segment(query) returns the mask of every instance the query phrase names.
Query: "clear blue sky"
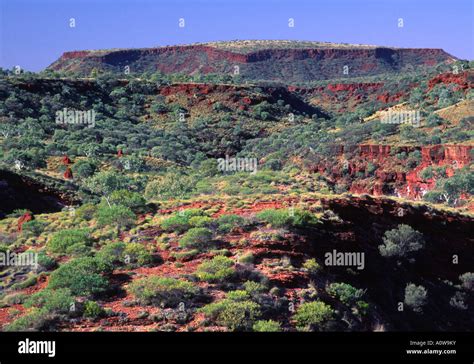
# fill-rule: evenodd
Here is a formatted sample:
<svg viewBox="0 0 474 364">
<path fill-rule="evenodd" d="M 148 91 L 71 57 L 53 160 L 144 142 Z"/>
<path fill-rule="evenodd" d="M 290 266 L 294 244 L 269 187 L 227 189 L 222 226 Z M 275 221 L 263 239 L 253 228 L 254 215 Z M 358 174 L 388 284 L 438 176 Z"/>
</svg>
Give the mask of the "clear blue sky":
<svg viewBox="0 0 474 364">
<path fill-rule="evenodd" d="M 245 39 L 285 39 L 356 43 L 406 47 L 441 48 L 459 58 L 474 60 L 474 49 L 473 0 L 154 0 L 0 0 L 0 66 L 6 68 L 18 65 L 27 70 L 38 71 L 49 65 L 65 51 L 88 49 L 144 47 L 222 40 Z M 178 28 L 178 18 L 185 18 L 186 28 Z M 69 18 L 76 18 L 76 28 L 69 28 Z M 397 28 L 397 18 L 404 18 L 404 28 Z M 288 27 L 288 18 L 295 18 L 295 28 Z"/>
</svg>

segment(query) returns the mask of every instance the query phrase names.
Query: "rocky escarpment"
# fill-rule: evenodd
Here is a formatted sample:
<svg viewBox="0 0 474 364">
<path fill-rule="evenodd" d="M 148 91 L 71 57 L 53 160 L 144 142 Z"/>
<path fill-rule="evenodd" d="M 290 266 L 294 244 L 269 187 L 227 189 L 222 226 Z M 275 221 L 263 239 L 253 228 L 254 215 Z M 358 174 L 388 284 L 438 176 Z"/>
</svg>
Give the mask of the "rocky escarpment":
<svg viewBox="0 0 474 364">
<path fill-rule="evenodd" d="M 121 73 L 127 65 L 132 73 L 153 72 L 159 71 L 166 74 L 179 73 L 190 75 L 211 73 L 233 75 L 237 72 L 242 78 L 250 80 L 270 80 L 290 83 L 335 78 L 345 77 L 344 68 L 350 77 L 365 76 L 401 71 L 404 67 L 431 67 L 441 62 L 452 62 L 455 58 L 440 49 L 403 49 L 397 48 L 352 46 L 343 48 L 335 46 L 297 48 L 295 41 L 295 46 L 287 45 L 283 48 L 274 48 L 251 50 L 245 53 L 233 51 L 231 47 L 223 49 L 211 44 L 206 44 L 139 49 L 123 49 L 104 51 L 80 51 L 66 52 L 48 68 L 57 71 L 67 71 L 88 77 L 93 69 Z"/>
<path fill-rule="evenodd" d="M 34 213 L 39 213 L 60 211 L 66 204 L 70 204 L 74 202 L 71 196 L 65 194 L 53 188 L 42 184 L 34 179 L 16 174 L 6 170 L 0 170 L 0 202 L 1 200 L 0 214 L 1 218 L 17 209 L 26 209 L 30 210 Z"/>
<path fill-rule="evenodd" d="M 456 145 L 452 144 L 421 146 L 398 146 L 367 144 L 352 146 L 345 146 L 341 145 L 333 147 L 331 154 L 337 161 L 336 165 L 322 162 L 313 170 L 330 177 L 333 181 L 348 180 L 350 192 L 361 194 L 369 193 L 375 196 L 388 195 L 394 195 L 419 200 L 429 191 L 434 189 L 436 185 L 436 177 L 426 179 L 421 176 L 421 172 L 428 167 L 444 167 L 446 175 L 450 178 L 459 169 L 469 166 L 472 160 L 472 145 Z M 421 156 L 419 163 L 412 170 L 406 166 L 405 157 L 400 160 L 397 156 L 402 154 L 406 156 L 414 152 L 419 152 Z M 368 171 L 371 164 L 373 172 Z M 349 155 L 351 159 L 345 159 Z"/>
</svg>

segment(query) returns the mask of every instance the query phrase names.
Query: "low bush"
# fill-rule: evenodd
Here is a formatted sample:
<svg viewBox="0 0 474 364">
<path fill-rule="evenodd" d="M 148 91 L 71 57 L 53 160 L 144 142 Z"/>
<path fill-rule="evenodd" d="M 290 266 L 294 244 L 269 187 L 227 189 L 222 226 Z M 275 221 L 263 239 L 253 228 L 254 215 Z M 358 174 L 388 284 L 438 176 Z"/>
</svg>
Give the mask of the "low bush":
<svg viewBox="0 0 474 364">
<path fill-rule="evenodd" d="M 57 265 L 56 261 L 52 258 L 47 255 L 47 254 L 43 252 L 39 252 L 37 257 L 38 261 L 38 265 L 42 267 L 46 270 L 50 270 L 55 268 Z"/>
<path fill-rule="evenodd" d="M 268 209 L 262 211 L 256 215 L 257 219 L 269 224 L 273 227 L 281 228 L 282 227 L 302 227 L 316 224 L 318 220 L 315 215 L 309 212 L 298 209 L 293 210 L 287 209 Z"/>
<path fill-rule="evenodd" d="M 240 301 L 229 299 L 225 299 L 223 300 L 209 304 L 200 309 L 199 311 L 204 313 L 209 319 L 214 320 L 218 324 L 226 327 L 232 331 L 243 331 L 251 329 L 256 319 L 261 316 L 260 306 L 256 303 L 248 300 Z"/>
<path fill-rule="evenodd" d="M 197 249 L 193 249 L 191 250 L 181 251 L 177 252 L 173 252 L 169 255 L 179 261 L 185 261 L 199 254 L 199 250 Z"/>
<path fill-rule="evenodd" d="M 255 258 L 252 252 L 247 252 L 245 253 L 239 257 L 238 261 L 242 264 L 253 264 Z"/>
<path fill-rule="evenodd" d="M 309 259 L 308 259 L 303 263 L 302 268 L 306 271 L 311 274 L 315 274 L 319 272 L 321 270 L 321 266 L 317 263 L 316 259 L 312 258 L 311 258 Z"/>
<path fill-rule="evenodd" d="M 346 305 L 351 305 L 355 303 L 359 299 L 363 296 L 364 290 L 356 288 L 349 284 L 345 283 L 331 283 L 327 289 L 327 293 L 336 298 Z"/>
<path fill-rule="evenodd" d="M 238 215 L 232 214 L 227 214 L 225 215 L 221 215 L 215 222 L 217 225 L 217 230 L 218 232 L 223 234 L 231 232 L 234 228 L 241 227 L 245 226 L 245 219 L 242 217 Z"/>
<path fill-rule="evenodd" d="M 34 307 L 44 309 L 48 312 L 53 313 L 60 313 L 65 314 L 71 311 L 71 307 L 75 301 L 74 297 L 72 295 L 70 290 L 66 288 L 60 288 L 55 290 L 46 288 L 34 294 L 25 301 L 24 306 L 27 307 Z"/>
<path fill-rule="evenodd" d="M 304 331 L 309 330 L 313 330 L 316 325 L 320 325 L 329 320 L 333 317 L 334 311 L 331 307 L 323 302 L 319 301 L 314 301 L 301 304 L 298 308 L 296 313 L 294 316 L 296 323 L 297 328 Z"/>
<path fill-rule="evenodd" d="M 89 318 L 95 319 L 101 316 L 104 312 L 102 308 L 97 302 L 93 301 L 86 301 L 84 305 L 84 309 L 83 316 Z"/>
<path fill-rule="evenodd" d="M 118 205 L 113 205 L 109 207 L 108 205 L 103 205 L 97 210 L 96 214 L 97 222 L 99 226 L 104 226 L 111 225 L 116 226 L 119 228 L 124 228 L 132 226 L 134 222 L 136 217 L 132 210 L 126 206 Z"/>
<path fill-rule="evenodd" d="M 48 225 L 48 223 L 38 220 L 33 220 L 25 222 L 22 226 L 22 231 L 31 233 L 34 236 L 39 236 L 45 229 Z"/>
<path fill-rule="evenodd" d="M 246 281 L 243 285 L 246 292 L 253 297 L 258 295 L 267 291 L 267 287 L 262 283 L 253 281 Z"/>
<path fill-rule="evenodd" d="M 126 244 L 122 242 L 114 242 L 104 245 L 96 255 L 96 257 L 110 264 L 115 265 L 119 265 L 124 264 L 123 254 L 126 247 Z"/>
<path fill-rule="evenodd" d="M 207 216 L 194 216 L 189 219 L 189 224 L 194 227 L 205 228 L 209 228 L 214 220 L 211 218 Z"/>
<path fill-rule="evenodd" d="M 171 232 L 182 233 L 188 230 L 191 226 L 189 220 L 186 216 L 181 216 L 177 214 L 176 214 L 162 221 L 160 225 L 162 229 L 168 232 Z"/>
<path fill-rule="evenodd" d="M 253 331 L 258 332 L 280 332 L 281 330 L 281 324 L 278 322 L 272 320 L 268 320 L 264 321 L 265 320 L 261 320 L 254 323 L 253 327 Z"/>
<path fill-rule="evenodd" d="M 118 190 L 113 192 L 112 192 L 109 198 L 109 203 L 112 205 L 118 205 L 123 206 L 131 210 L 136 213 L 144 212 L 146 205 L 146 201 L 142 194 L 135 192 L 127 190 Z"/>
<path fill-rule="evenodd" d="M 469 291 L 473 291 L 474 289 L 474 273 L 470 272 L 467 272 L 459 276 L 460 281 L 462 282 L 462 286 L 465 290 Z"/>
<path fill-rule="evenodd" d="M 172 307 L 181 302 L 191 300 L 200 290 L 190 282 L 173 278 L 150 276 L 152 277 L 143 278 L 132 282 L 129 287 L 130 292 L 143 304 L 152 304 L 167 307 Z"/>
<path fill-rule="evenodd" d="M 102 274 L 111 270 L 111 266 L 106 262 L 97 258 L 87 257 L 75 259 L 64 264 L 51 274 L 48 287 L 52 289 L 65 288 L 69 288 L 72 294 L 76 296 L 86 296 L 98 294 L 105 292 L 108 288 L 109 282 Z"/>
<path fill-rule="evenodd" d="M 201 249 L 207 247 L 212 240 L 213 235 L 211 230 L 207 228 L 190 228 L 179 241 L 179 245 L 184 248 L 194 248 Z"/>
<path fill-rule="evenodd" d="M 75 211 L 75 215 L 79 220 L 86 221 L 92 220 L 97 210 L 97 206 L 93 204 L 84 204 L 76 209 Z"/>
<path fill-rule="evenodd" d="M 217 256 L 209 260 L 204 262 L 199 265 L 195 273 L 197 277 L 201 280 L 211 282 L 220 282 L 228 279 L 232 277 L 235 273 L 234 262 L 230 258 L 223 256 Z"/>
<path fill-rule="evenodd" d="M 46 327 L 50 321 L 51 317 L 47 310 L 34 308 L 33 309 L 6 326 L 4 329 L 6 331 L 20 332 L 27 331 L 40 331 Z"/>
<path fill-rule="evenodd" d="M 75 251 L 82 250 L 87 250 L 92 243 L 89 233 L 88 229 L 70 229 L 56 232 L 48 242 L 46 246 L 48 251 L 58 254 L 70 254 Z"/>
<path fill-rule="evenodd" d="M 143 244 L 137 243 L 130 243 L 125 245 L 125 249 L 123 251 L 123 258 L 125 262 L 128 266 L 134 267 L 138 267 L 150 264 L 153 260 L 152 254 L 150 252 Z"/>
</svg>

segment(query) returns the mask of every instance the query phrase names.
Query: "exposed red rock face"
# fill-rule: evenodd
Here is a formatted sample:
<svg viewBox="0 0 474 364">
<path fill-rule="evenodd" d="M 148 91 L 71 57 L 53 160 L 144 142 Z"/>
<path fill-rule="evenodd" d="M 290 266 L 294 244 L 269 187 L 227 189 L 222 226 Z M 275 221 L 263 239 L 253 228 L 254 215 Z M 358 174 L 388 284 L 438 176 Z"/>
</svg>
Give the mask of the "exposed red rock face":
<svg viewBox="0 0 474 364">
<path fill-rule="evenodd" d="M 210 73 L 231 74 L 236 66 L 240 67 L 239 74 L 250 80 L 278 80 L 290 83 L 334 78 L 342 74 L 342 68 L 333 66 L 336 64 L 347 65 L 353 77 L 366 76 L 398 71 L 406 65 L 431 67 L 439 63 L 452 61 L 454 58 L 440 49 L 406 49 L 379 47 L 365 47 L 355 46 L 342 48 L 337 46 L 313 47 L 270 47 L 266 49 L 258 49 L 242 52 L 238 49 L 217 47 L 210 44 L 199 44 L 195 45 L 175 46 L 143 49 L 127 49 L 104 51 L 82 51 L 66 52 L 48 68 L 55 70 L 68 70 L 88 77 L 93 69 L 121 72 L 126 65 L 135 72 L 158 71 L 165 73 L 181 73 L 189 75 Z"/>
<path fill-rule="evenodd" d="M 17 224 L 17 231 L 20 232 L 22 231 L 22 228 L 23 224 L 29 221 L 33 220 L 33 216 L 28 212 L 27 212 L 24 214 L 18 219 Z"/>
<path fill-rule="evenodd" d="M 342 180 L 350 184 L 349 191 L 358 194 L 371 194 L 375 196 L 386 195 L 396 195 L 417 200 L 422 198 L 425 193 L 435 188 L 437 179 L 424 180 L 419 173 L 429 166 L 445 166 L 447 177 L 454 176 L 455 170 L 468 166 L 471 162 L 471 156 L 472 146 L 466 145 L 450 145 L 412 146 L 399 146 L 363 144 L 357 147 L 356 154 L 352 153 L 353 159 L 344 162 L 340 161 L 337 165 L 323 161 L 312 167 L 312 171 L 328 176 L 335 184 Z M 414 151 L 419 151 L 422 157 L 417 167 L 408 172 L 399 171 L 403 163 L 398 160 L 395 155 L 404 152 L 408 154 Z M 334 146 L 331 154 L 332 158 L 342 157 L 344 153 L 354 152 L 354 148 L 346 147 L 342 146 Z M 369 162 L 376 166 L 375 172 L 371 177 L 368 173 L 367 165 Z M 347 164 L 344 168 L 342 163 Z"/>
<path fill-rule="evenodd" d="M 456 74 L 452 72 L 448 73 L 444 73 L 440 74 L 433 78 L 428 82 L 428 90 L 431 90 L 435 86 L 439 84 L 457 84 L 458 86 L 455 90 L 465 90 L 474 87 L 474 78 L 472 73 L 468 72 L 464 72 Z"/>
<path fill-rule="evenodd" d="M 360 145 L 359 148 L 359 155 L 362 157 L 370 158 L 371 159 L 384 158 L 390 156 L 391 148 L 389 145 Z"/>
<path fill-rule="evenodd" d="M 349 83 L 347 84 L 328 84 L 327 87 L 328 90 L 335 92 L 347 91 L 352 93 L 358 90 L 369 91 L 383 87 L 384 83 Z"/>
<path fill-rule="evenodd" d="M 79 58 L 82 58 L 88 56 L 92 52 L 88 51 L 71 51 L 69 52 L 64 52 L 62 56 L 61 55 L 61 59 L 67 60 L 71 60 Z"/>
</svg>

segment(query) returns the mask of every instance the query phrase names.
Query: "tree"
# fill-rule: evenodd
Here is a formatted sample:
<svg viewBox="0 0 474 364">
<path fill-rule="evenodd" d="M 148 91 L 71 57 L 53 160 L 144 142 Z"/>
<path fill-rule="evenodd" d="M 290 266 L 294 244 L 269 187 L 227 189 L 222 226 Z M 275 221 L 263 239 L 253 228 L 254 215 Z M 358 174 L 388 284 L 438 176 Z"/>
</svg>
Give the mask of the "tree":
<svg viewBox="0 0 474 364">
<path fill-rule="evenodd" d="M 110 207 L 109 195 L 113 192 L 117 190 L 121 190 L 126 189 L 131 185 L 132 181 L 129 177 L 120 174 L 115 172 L 109 171 L 104 171 L 98 173 L 92 177 L 87 180 L 85 184 L 92 192 L 102 195 L 106 200 Z"/>
<path fill-rule="evenodd" d="M 90 177 L 91 176 L 95 173 L 96 169 L 96 165 L 88 161 L 84 160 L 78 160 L 72 167 L 72 169 L 74 176 L 81 178 L 81 179 Z"/>
<path fill-rule="evenodd" d="M 385 232 L 383 239 L 383 245 L 379 246 L 380 254 L 385 257 L 405 257 L 409 253 L 415 252 L 423 248 L 424 244 L 424 239 L 422 234 L 409 226 L 401 223 L 396 229 L 393 229 Z"/>
<path fill-rule="evenodd" d="M 423 307 L 426 303 L 427 299 L 427 291 L 422 285 L 418 286 L 410 282 L 405 289 L 405 294 L 404 303 L 411 308 L 414 312 L 421 313 Z"/>
<path fill-rule="evenodd" d="M 127 207 L 119 205 L 113 205 L 109 206 L 103 206 L 98 209 L 96 215 L 97 221 L 100 226 L 112 225 L 116 226 L 119 234 L 121 228 L 131 226 L 134 222 L 136 217 L 132 210 Z"/>
</svg>

